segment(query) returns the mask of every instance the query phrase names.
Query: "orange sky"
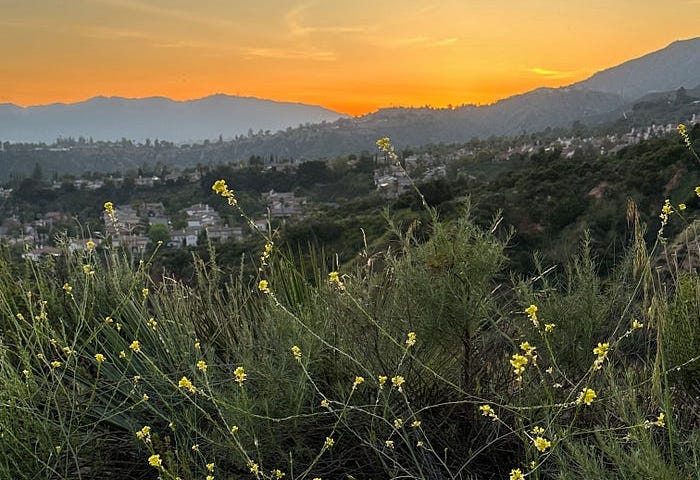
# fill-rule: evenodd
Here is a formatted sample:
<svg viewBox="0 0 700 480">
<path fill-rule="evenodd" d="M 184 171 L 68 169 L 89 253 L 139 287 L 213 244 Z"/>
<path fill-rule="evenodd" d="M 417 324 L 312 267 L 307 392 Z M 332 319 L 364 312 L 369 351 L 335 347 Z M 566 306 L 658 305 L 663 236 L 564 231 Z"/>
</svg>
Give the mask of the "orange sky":
<svg viewBox="0 0 700 480">
<path fill-rule="evenodd" d="M 159 95 L 179 99 L 200 98 L 217 92 L 317 104 L 345 113 L 362 114 L 384 106 L 487 103 L 540 86 L 568 85 L 600 70 L 660 48 L 675 40 L 700 36 L 700 0 L 507 0 L 499 2 L 480 0 L 319 0 L 297 1 L 263 0 L 0 0 L 0 101 L 24 105 L 79 101 L 98 95 L 141 97 Z"/>
</svg>

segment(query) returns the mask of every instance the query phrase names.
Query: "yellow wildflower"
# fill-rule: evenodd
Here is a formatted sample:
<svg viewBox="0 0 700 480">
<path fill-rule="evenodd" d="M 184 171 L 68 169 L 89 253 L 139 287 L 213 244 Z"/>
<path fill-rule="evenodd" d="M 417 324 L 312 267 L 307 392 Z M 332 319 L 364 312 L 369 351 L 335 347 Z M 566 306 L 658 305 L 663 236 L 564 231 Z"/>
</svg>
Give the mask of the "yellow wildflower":
<svg viewBox="0 0 700 480">
<path fill-rule="evenodd" d="M 407 334 L 407 339 L 405 342 L 410 348 L 416 344 L 416 333 L 412 331 Z"/>
<path fill-rule="evenodd" d="M 215 464 L 213 463 L 210 463 L 206 464 L 206 467 L 209 472 L 213 472 L 215 468 Z"/>
<path fill-rule="evenodd" d="M 150 317 L 147 323 L 151 328 L 154 332 L 155 331 L 158 323 L 153 317 Z"/>
<path fill-rule="evenodd" d="M 190 380 L 185 376 L 184 376 L 179 380 L 178 385 L 178 387 L 181 388 L 185 389 L 193 393 L 196 392 L 196 388 Z"/>
<path fill-rule="evenodd" d="M 63 287 L 62 287 L 65 292 L 69 294 L 72 293 L 72 289 L 73 289 L 71 285 L 70 284 L 66 282 L 67 283 L 64 283 Z"/>
<path fill-rule="evenodd" d="M 126 354 L 124 350 L 121 350 L 119 354 L 119 358 L 121 359 L 125 359 L 126 358 Z"/>
<path fill-rule="evenodd" d="M 276 479 L 280 479 L 285 476 L 285 473 L 283 472 L 279 469 L 273 469 L 271 473 Z"/>
<path fill-rule="evenodd" d="M 643 323 L 639 322 L 637 319 L 633 319 L 631 323 L 631 327 L 634 331 L 634 329 L 639 329 L 643 327 Z"/>
<path fill-rule="evenodd" d="M 248 463 L 248 465 L 250 472 L 256 475 L 259 473 L 259 465 L 251 460 L 249 460 Z"/>
<path fill-rule="evenodd" d="M 151 441 L 150 435 L 151 427 L 149 426 L 143 426 L 142 429 L 136 432 L 136 435 L 138 439 L 148 443 Z"/>
<path fill-rule="evenodd" d="M 364 378 L 361 376 L 356 376 L 354 381 L 353 384 L 353 391 L 358 386 L 363 383 L 364 383 Z"/>
<path fill-rule="evenodd" d="M 405 380 L 403 376 L 398 375 L 391 378 L 392 386 L 396 388 L 400 392 L 404 391 L 403 390 L 403 385 L 405 384 Z"/>
<path fill-rule="evenodd" d="M 606 343 L 598 343 L 598 346 L 593 349 L 593 353 L 598 356 L 594 362 L 595 369 L 600 369 L 607 356 L 609 349 L 609 343 L 605 342 Z"/>
<path fill-rule="evenodd" d="M 403 427 L 403 419 L 399 418 L 396 418 L 393 423 L 395 428 L 398 429 Z"/>
<path fill-rule="evenodd" d="M 98 353 L 94 355 L 94 357 L 98 364 L 100 364 L 104 362 L 105 358 L 104 354 Z"/>
<path fill-rule="evenodd" d="M 203 360 L 199 360 L 196 365 L 198 369 L 202 372 L 206 373 L 208 367 L 207 363 Z"/>
<path fill-rule="evenodd" d="M 526 356 L 533 356 L 534 353 L 536 349 L 537 348 L 533 346 L 526 341 L 527 342 L 522 342 L 520 345 L 521 350 L 523 350 Z"/>
<path fill-rule="evenodd" d="M 227 199 L 228 203 L 233 206 L 237 205 L 237 201 L 235 198 L 234 194 L 227 185 L 225 180 L 221 179 L 214 182 L 212 186 L 212 190 L 217 194 Z"/>
<path fill-rule="evenodd" d="M 538 436 L 534 439 L 533 443 L 537 450 L 541 452 L 545 452 L 547 449 L 551 447 L 551 442 L 545 438 L 540 436 Z"/>
<path fill-rule="evenodd" d="M 653 424 L 659 427 L 664 427 L 665 425 L 665 416 L 664 412 L 660 412 L 657 418 Z"/>
<path fill-rule="evenodd" d="M 246 380 L 247 376 L 243 367 L 239 365 L 234 371 L 234 376 L 236 377 L 236 381 L 241 387 L 243 383 Z"/>
<path fill-rule="evenodd" d="M 143 299 L 147 298 L 150 292 L 149 288 L 142 288 L 142 291 L 141 291 Z"/>
<path fill-rule="evenodd" d="M 324 443 L 324 448 L 330 448 L 334 446 L 334 440 L 330 437 L 326 437 Z"/>
<path fill-rule="evenodd" d="M 547 323 L 549 324 L 545 324 L 545 332 L 548 333 L 553 331 L 556 326 L 556 324 L 552 323 Z"/>
<path fill-rule="evenodd" d="M 141 350 L 140 342 L 138 340 L 134 340 L 130 345 L 129 348 L 134 352 L 140 352 Z"/>
<path fill-rule="evenodd" d="M 295 344 L 292 348 L 291 346 L 291 351 L 293 355 L 296 360 L 301 360 L 302 354 L 302 352 L 300 348 L 296 345 Z"/>
<path fill-rule="evenodd" d="M 106 318 L 105 316 L 104 323 L 109 324 L 113 323 L 113 319 L 109 316 L 107 316 Z"/>
<path fill-rule="evenodd" d="M 236 434 L 238 432 L 239 428 L 237 425 L 233 425 L 231 428 L 231 432 L 232 434 Z"/>
<path fill-rule="evenodd" d="M 535 426 L 532 430 L 532 433 L 536 435 L 542 435 L 545 431 L 543 428 L 539 426 Z"/>
<path fill-rule="evenodd" d="M 263 279 L 259 281 L 258 288 L 262 293 L 268 294 L 270 293 L 269 284 L 267 280 Z"/>
<path fill-rule="evenodd" d="M 88 240 L 86 243 L 86 248 L 89 250 L 93 250 L 95 248 L 95 244 L 92 240 Z"/>
<path fill-rule="evenodd" d="M 387 382 L 388 378 L 387 376 L 381 375 L 379 376 L 378 377 L 378 383 L 380 388 L 382 388 L 385 383 Z"/>
<path fill-rule="evenodd" d="M 509 480 L 524 480 L 524 476 L 520 469 L 519 468 L 517 469 L 513 469 L 510 471 Z"/>
<path fill-rule="evenodd" d="M 411 427 L 414 428 L 419 428 L 421 425 L 421 421 L 417 420 L 415 420 L 411 423 Z"/>
<path fill-rule="evenodd" d="M 195 452 L 200 452 L 200 449 L 199 444 L 194 444 L 193 446 L 192 444 L 191 450 Z"/>
<path fill-rule="evenodd" d="M 156 468 L 162 468 L 162 461 L 160 457 L 160 455 L 156 454 L 152 455 L 148 458 L 148 463 L 152 466 Z"/>
<path fill-rule="evenodd" d="M 697 196 L 700 197 L 700 186 L 696 186 L 694 190 Z"/>
<path fill-rule="evenodd" d="M 687 210 L 686 209 L 687 207 L 685 203 L 680 203 L 678 206 L 678 210 L 681 211 Z"/>
<path fill-rule="evenodd" d="M 529 362 L 528 357 L 518 354 L 513 354 L 510 363 L 513 367 L 515 375 L 519 377 L 521 376 L 525 369 L 525 367 Z"/>
<path fill-rule="evenodd" d="M 149 400 L 149 396 L 145 393 L 142 395 L 142 399 L 144 402 Z"/>
<path fill-rule="evenodd" d="M 596 392 L 592 389 L 588 388 L 584 388 L 577 398 L 577 403 L 582 404 L 580 403 L 584 403 L 587 405 L 591 405 L 592 402 L 597 396 Z"/>
<path fill-rule="evenodd" d="M 329 406 L 330 405 L 328 400 L 327 399 L 323 399 L 320 403 L 320 406 L 324 408 L 328 408 Z"/>
<path fill-rule="evenodd" d="M 62 364 L 62 362 L 58 361 L 54 360 L 56 361 L 53 361 L 49 364 L 54 368 L 59 368 Z"/>
<path fill-rule="evenodd" d="M 385 447 L 393 449 L 394 447 L 394 441 L 392 440 L 386 440 L 385 443 Z"/>
<path fill-rule="evenodd" d="M 538 321 L 537 314 L 538 308 L 536 305 L 532 304 L 527 308 L 526 307 L 525 312 L 536 327 L 538 326 Z"/>
</svg>

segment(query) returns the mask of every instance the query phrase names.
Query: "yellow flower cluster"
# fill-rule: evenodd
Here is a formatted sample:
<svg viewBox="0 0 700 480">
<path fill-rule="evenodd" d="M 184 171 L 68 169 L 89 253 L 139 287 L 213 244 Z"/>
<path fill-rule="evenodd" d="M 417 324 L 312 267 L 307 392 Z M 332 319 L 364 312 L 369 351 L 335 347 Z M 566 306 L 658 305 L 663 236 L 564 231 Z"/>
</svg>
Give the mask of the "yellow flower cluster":
<svg viewBox="0 0 700 480">
<path fill-rule="evenodd" d="M 300 361 L 302 356 L 302 352 L 300 348 L 296 345 L 295 345 L 291 347 L 291 351 L 293 355 L 296 360 Z"/>
<path fill-rule="evenodd" d="M 584 388 L 577 398 L 577 403 L 579 404 L 583 403 L 590 406 L 592 402 L 597 396 L 596 392 L 592 389 L 588 388 Z"/>
<path fill-rule="evenodd" d="M 365 379 L 361 376 L 356 376 L 352 387 L 353 390 L 363 383 L 364 383 Z"/>
<path fill-rule="evenodd" d="M 138 340 L 134 340 L 130 345 L 129 347 L 132 351 L 137 353 L 141 351 L 141 348 L 140 343 Z"/>
<path fill-rule="evenodd" d="M 479 406 L 479 410 L 480 410 L 482 415 L 485 416 L 490 417 L 493 421 L 497 421 L 498 420 L 498 416 L 497 415 L 491 406 L 487 404 L 486 404 Z"/>
<path fill-rule="evenodd" d="M 398 375 L 391 378 L 392 386 L 396 388 L 400 392 L 404 391 L 403 390 L 403 385 L 405 384 L 405 380 L 403 376 Z"/>
<path fill-rule="evenodd" d="M 687 147 L 692 149 L 692 146 L 691 141 L 687 132 L 687 127 L 683 124 L 679 124 L 677 128 L 678 131 Z"/>
<path fill-rule="evenodd" d="M 537 314 L 538 308 L 536 305 L 532 304 L 527 308 L 526 307 L 525 312 L 529 317 L 535 327 L 538 327 L 539 325 Z"/>
<path fill-rule="evenodd" d="M 269 294 L 270 293 L 269 284 L 267 280 L 263 279 L 259 281 L 258 287 L 259 291 L 260 291 L 265 294 Z"/>
<path fill-rule="evenodd" d="M 104 354 L 98 353 L 94 355 L 94 357 L 98 364 L 100 364 L 104 362 L 105 358 Z"/>
<path fill-rule="evenodd" d="M 330 437 L 326 437 L 324 443 L 324 448 L 330 448 L 334 446 L 334 439 L 333 439 Z"/>
<path fill-rule="evenodd" d="M 551 442 L 545 438 L 541 436 L 537 436 L 534 440 L 533 443 L 536 449 L 541 452 L 545 452 L 547 449 L 551 447 Z"/>
<path fill-rule="evenodd" d="M 110 219 L 115 224 L 117 220 L 115 214 L 114 206 L 112 202 L 109 201 L 104 203 L 104 209 Z"/>
<path fill-rule="evenodd" d="M 669 216 L 673 213 L 673 208 L 671 204 L 669 199 L 665 199 L 664 204 L 662 207 L 661 212 L 659 216 L 662 222 L 662 226 L 666 225 L 668 221 Z"/>
<path fill-rule="evenodd" d="M 247 375 L 243 367 L 239 365 L 234 371 L 234 375 L 236 379 L 235 381 L 241 386 L 242 386 L 244 381 L 247 379 Z"/>
<path fill-rule="evenodd" d="M 593 349 L 593 353 L 598 356 L 594 362 L 594 368 L 597 370 L 601 368 L 607 356 L 609 349 L 609 343 L 605 342 L 606 343 L 598 343 L 598 346 Z"/>
<path fill-rule="evenodd" d="M 517 469 L 513 469 L 510 471 L 509 480 L 524 480 L 524 476 L 521 470 L 519 468 Z"/>
<path fill-rule="evenodd" d="M 331 285 L 341 290 L 345 289 L 344 288 L 343 282 L 341 281 L 339 272 L 337 271 L 331 271 L 328 276 L 329 278 L 328 280 L 330 285 Z"/>
<path fill-rule="evenodd" d="M 179 380 L 178 385 L 178 387 L 190 391 L 191 393 L 195 393 L 196 392 L 196 388 L 190 380 L 185 376 L 184 376 Z"/>
<path fill-rule="evenodd" d="M 136 432 L 136 437 L 140 440 L 144 441 L 146 443 L 150 443 L 151 441 L 151 435 L 150 437 L 151 427 L 149 426 L 144 426 L 142 429 Z"/>
<path fill-rule="evenodd" d="M 414 346 L 416 343 L 416 333 L 412 331 L 407 334 L 407 340 L 405 341 L 406 345 L 408 345 L 410 347 Z"/>
<path fill-rule="evenodd" d="M 207 363 L 203 360 L 199 360 L 196 365 L 196 366 L 201 372 L 206 373 L 208 367 Z"/>
<path fill-rule="evenodd" d="M 162 468 L 162 461 L 160 457 L 160 455 L 156 454 L 152 455 L 148 458 L 148 463 L 152 466 L 156 468 Z"/>
<path fill-rule="evenodd" d="M 522 374 L 525 370 L 525 366 L 530 362 L 527 356 L 521 355 L 516 353 L 512 355 L 510 362 L 514 370 L 514 373 L 519 381 L 522 380 Z"/>
<path fill-rule="evenodd" d="M 237 201 L 232 190 L 228 187 L 225 180 L 221 179 L 214 182 L 212 186 L 212 190 L 217 194 L 227 199 L 229 205 L 233 206 L 237 206 Z"/>
<path fill-rule="evenodd" d="M 377 140 L 376 144 L 380 151 L 386 153 L 387 157 L 394 161 L 398 161 L 398 156 L 395 152 L 394 147 L 388 137 L 384 137 L 378 140 Z"/>
<path fill-rule="evenodd" d="M 271 471 L 272 474 L 276 479 L 280 479 L 285 476 L 285 473 L 283 472 L 279 469 L 275 469 Z"/>
<path fill-rule="evenodd" d="M 267 265 L 267 261 L 269 258 L 271 254 L 273 247 L 273 243 L 271 242 L 267 242 L 262 253 L 260 258 L 262 265 Z"/>
</svg>

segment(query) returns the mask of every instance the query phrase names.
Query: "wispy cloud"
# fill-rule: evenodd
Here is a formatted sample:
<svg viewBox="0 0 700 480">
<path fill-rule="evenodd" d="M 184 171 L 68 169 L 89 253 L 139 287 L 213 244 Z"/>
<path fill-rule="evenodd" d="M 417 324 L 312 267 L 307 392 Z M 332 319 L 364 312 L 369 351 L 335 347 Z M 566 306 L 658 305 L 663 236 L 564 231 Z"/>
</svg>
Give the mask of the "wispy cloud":
<svg viewBox="0 0 700 480">
<path fill-rule="evenodd" d="M 271 48 L 257 47 L 252 47 L 245 50 L 244 55 L 251 57 L 260 57 L 277 59 L 296 60 L 330 61 L 335 61 L 336 57 L 335 53 L 331 51 L 325 51 L 298 49 Z"/>
<path fill-rule="evenodd" d="M 424 36 L 416 36 L 414 37 L 410 37 L 391 39 L 382 38 L 378 43 L 385 47 L 394 48 L 398 48 L 410 46 L 435 47 L 448 46 L 457 42 L 457 38 L 453 37 L 437 39 L 435 38 Z"/>
<path fill-rule="evenodd" d="M 304 11 L 313 6 L 313 3 L 307 2 L 295 6 L 287 11 L 284 17 L 284 21 L 291 36 L 305 36 L 318 33 L 329 34 L 354 33 L 361 33 L 368 31 L 368 26 L 358 25 L 324 25 L 318 26 L 306 25 L 304 21 Z"/>
<path fill-rule="evenodd" d="M 99 39 L 125 39 L 148 40 L 150 41 L 157 40 L 157 37 L 140 31 L 124 28 L 118 28 L 103 26 L 91 26 L 93 25 L 75 29 L 76 32 L 85 37 Z"/>
<path fill-rule="evenodd" d="M 539 68 L 530 68 L 525 70 L 528 72 L 536 74 L 534 75 L 542 76 L 555 79 L 559 79 L 568 78 L 574 76 L 576 72 L 566 71 L 561 71 Z"/>
<path fill-rule="evenodd" d="M 125 9 L 159 16 L 172 18 L 190 23 L 197 23 L 212 27 L 232 27 L 236 23 L 226 19 L 201 15 L 190 11 L 180 10 L 170 6 L 166 7 L 162 7 L 136 0 L 89 0 L 92 2 L 98 2 L 119 9 Z"/>
</svg>

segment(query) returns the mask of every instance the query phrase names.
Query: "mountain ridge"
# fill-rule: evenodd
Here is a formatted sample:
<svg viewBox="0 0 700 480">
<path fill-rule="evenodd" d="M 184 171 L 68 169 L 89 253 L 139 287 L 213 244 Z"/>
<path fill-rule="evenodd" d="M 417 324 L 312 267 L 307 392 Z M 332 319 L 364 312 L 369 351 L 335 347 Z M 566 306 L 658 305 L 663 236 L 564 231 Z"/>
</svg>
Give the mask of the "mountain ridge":
<svg viewBox="0 0 700 480">
<path fill-rule="evenodd" d="M 700 37 L 675 41 L 663 48 L 598 72 L 585 80 L 559 88 L 542 87 L 481 106 L 466 105 L 452 109 L 395 107 L 381 109 L 359 117 L 349 117 L 322 107 L 217 93 L 198 99 L 180 101 L 158 96 L 139 99 L 99 96 L 78 103 L 14 108 L 0 104 L 0 140 L 13 139 L 13 130 L 23 140 L 31 139 L 50 142 L 59 137 L 94 137 L 98 139 L 159 139 L 181 142 L 199 141 L 222 136 L 227 139 L 235 138 L 233 151 L 237 155 L 255 155 L 274 154 L 302 159 L 336 156 L 367 148 L 375 138 L 390 135 L 397 145 L 416 146 L 428 143 L 461 142 L 477 137 L 531 133 L 549 128 L 568 127 L 575 121 L 596 123 L 631 108 L 635 100 L 649 93 L 674 90 L 680 87 L 692 88 L 700 84 Z M 77 118 L 51 118 L 57 111 L 79 116 L 85 126 L 82 131 L 69 125 L 80 125 Z M 89 129 L 100 125 L 112 132 L 107 138 Z M 242 117 L 232 118 L 232 110 L 252 106 Z M 43 119 L 28 119 L 34 111 L 46 114 Z M 101 105 L 111 106 L 109 115 L 99 111 Z M 296 109 L 297 116 L 288 115 Z M 160 108 L 160 117 L 154 107 Z"/>
</svg>

